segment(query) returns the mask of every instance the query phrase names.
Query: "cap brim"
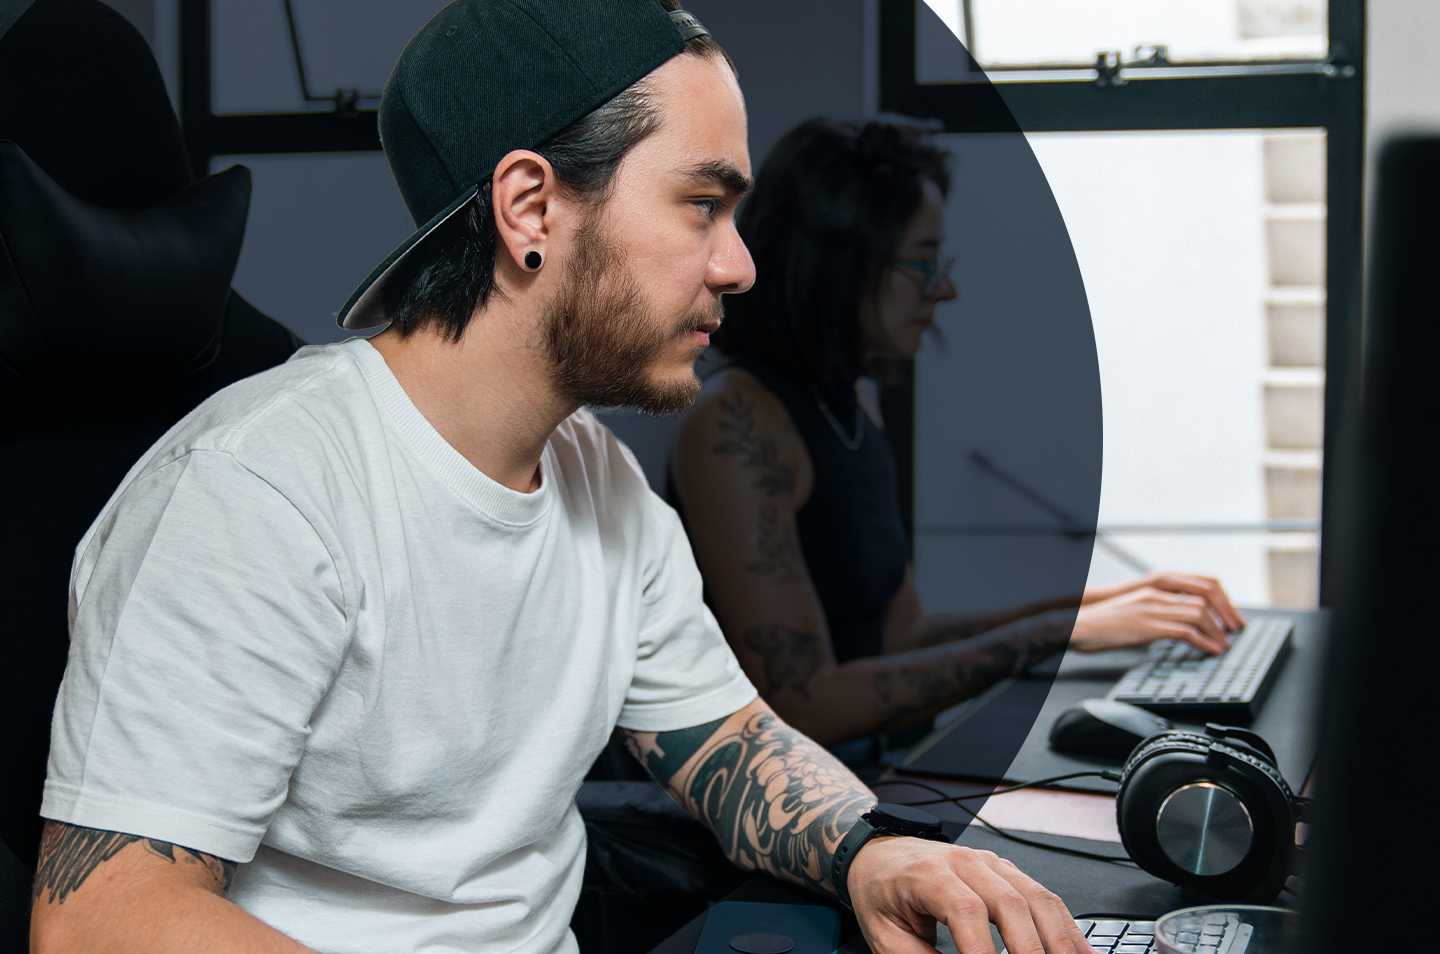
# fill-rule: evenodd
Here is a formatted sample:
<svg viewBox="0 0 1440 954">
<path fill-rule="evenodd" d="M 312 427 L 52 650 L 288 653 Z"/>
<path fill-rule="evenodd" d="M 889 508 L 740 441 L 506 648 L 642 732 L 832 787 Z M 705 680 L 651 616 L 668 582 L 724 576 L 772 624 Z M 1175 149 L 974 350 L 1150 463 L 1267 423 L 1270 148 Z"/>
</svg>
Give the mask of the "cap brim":
<svg viewBox="0 0 1440 954">
<path fill-rule="evenodd" d="M 353 330 L 364 329 L 387 324 L 390 319 L 385 313 L 383 291 L 394 270 L 412 254 L 426 238 L 460 210 L 479 193 L 477 185 L 462 194 L 420 227 L 399 246 L 387 256 L 353 292 L 343 308 L 336 314 L 337 322 L 342 328 Z"/>
</svg>

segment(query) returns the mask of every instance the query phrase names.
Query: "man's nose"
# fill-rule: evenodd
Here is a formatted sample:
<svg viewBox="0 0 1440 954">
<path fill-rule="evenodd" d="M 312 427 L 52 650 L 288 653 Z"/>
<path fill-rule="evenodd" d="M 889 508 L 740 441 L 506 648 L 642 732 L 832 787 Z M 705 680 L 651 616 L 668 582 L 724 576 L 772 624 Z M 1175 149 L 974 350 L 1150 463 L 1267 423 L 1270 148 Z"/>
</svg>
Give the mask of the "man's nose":
<svg viewBox="0 0 1440 954">
<path fill-rule="evenodd" d="M 710 283 L 719 294 L 739 294 L 747 291 L 755 284 L 756 270 L 753 259 L 746 245 L 732 222 L 730 226 L 728 241 L 713 255 L 710 266 Z"/>
</svg>

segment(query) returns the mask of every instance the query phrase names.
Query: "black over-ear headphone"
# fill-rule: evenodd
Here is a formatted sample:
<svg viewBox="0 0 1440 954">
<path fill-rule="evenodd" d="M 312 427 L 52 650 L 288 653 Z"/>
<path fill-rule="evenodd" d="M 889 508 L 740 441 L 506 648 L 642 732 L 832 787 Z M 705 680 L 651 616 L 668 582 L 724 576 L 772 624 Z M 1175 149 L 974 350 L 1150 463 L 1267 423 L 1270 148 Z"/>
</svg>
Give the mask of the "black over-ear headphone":
<svg viewBox="0 0 1440 954">
<path fill-rule="evenodd" d="M 1146 871 L 1194 892 L 1228 900 L 1274 901 L 1293 868 L 1296 824 L 1307 819 L 1309 800 L 1296 797 L 1277 767 L 1274 752 L 1259 734 L 1243 728 L 1207 724 L 1204 733 L 1171 730 L 1142 741 L 1129 755 L 1122 770 L 1117 801 L 1117 822 L 1126 853 Z"/>
</svg>

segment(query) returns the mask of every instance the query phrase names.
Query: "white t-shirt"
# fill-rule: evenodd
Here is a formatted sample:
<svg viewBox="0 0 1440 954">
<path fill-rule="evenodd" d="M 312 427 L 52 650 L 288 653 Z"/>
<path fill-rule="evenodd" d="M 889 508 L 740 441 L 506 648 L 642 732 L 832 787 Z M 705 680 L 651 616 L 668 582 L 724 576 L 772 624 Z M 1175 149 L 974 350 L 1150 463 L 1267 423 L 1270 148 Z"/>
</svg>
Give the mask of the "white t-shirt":
<svg viewBox="0 0 1440 954">
<path fill-rule="evenodd" d="M 657 732 L 702 724 L 743 708 L 756 696 L 701 598 L 701 579 L 676 514 L 650 490 L 632 454 L 590 412 L 577 412 L 557 428 L 542 454 L 540 489 L 518 493 L 484 476 L 429 425 L 368 340 L 303 347 L 286 363 L 220 390 L 169 431 L 135 464 L 78 545 L 70 579 L 70 657 L 55 707 L 43 817 L 151 837 L 241 862 L 229 898 L 279 930 L 321 952 L 574 952 L 568 922 L 580 889 L 586 840 L 573 796 L 615 725 Z"/>
</svg>

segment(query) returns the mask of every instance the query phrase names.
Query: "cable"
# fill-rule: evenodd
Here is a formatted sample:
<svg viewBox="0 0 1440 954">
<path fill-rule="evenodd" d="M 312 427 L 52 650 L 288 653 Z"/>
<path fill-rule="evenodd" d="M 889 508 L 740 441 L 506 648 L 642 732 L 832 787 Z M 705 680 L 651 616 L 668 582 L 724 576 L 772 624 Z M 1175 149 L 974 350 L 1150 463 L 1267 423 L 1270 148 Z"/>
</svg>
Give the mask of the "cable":
<svg viewBox="0 0 1440 954">
<path fill-rule="evenodd" d="M 934 800 L 910 803 L 895 803 L 912 807 L 948 802 L 966 812 L 972 819 L 999 836 L 1016 843 L 1073 856 L 1112 863 L 1135 864 L 1133 860 L 1125 856 L 1109 855 L 1027 839 L 994 825 L 981 817 L 961 802 L 978 797 L 988 797 L 989 793 L 967 796 L 948 796 L 941 790 L 925 783 L 908 780 L 890 780 L 876 785 L 904 784 L 927 790 L 942 797 Z M 1031 782 L 995 792 L 999 794 L 1066 778 L 1099 776 L 1106 777 L 1115 773 L 1085 772 Z"/>
<path fill-rule="evenodd" d="M 1070 773 L 1023 783 L 1008 787 L 965 796 L 948 796 L 931 800 L 903 803 L 911 807 L 918 807 L 943 803 L 955 803 L 968 800 L 981 799 L 1057 782 L 1081 778 L 1097 777 L 1108 781 L 1119 783 L 1121 777 L 1118 773 L 1106 770 Z M 877 783 L 881 785 L 900 784 L 921 787 L 931 791 L 941 791 L 930 786 L 906 780 L 896 779 Z"/>
</svg>

